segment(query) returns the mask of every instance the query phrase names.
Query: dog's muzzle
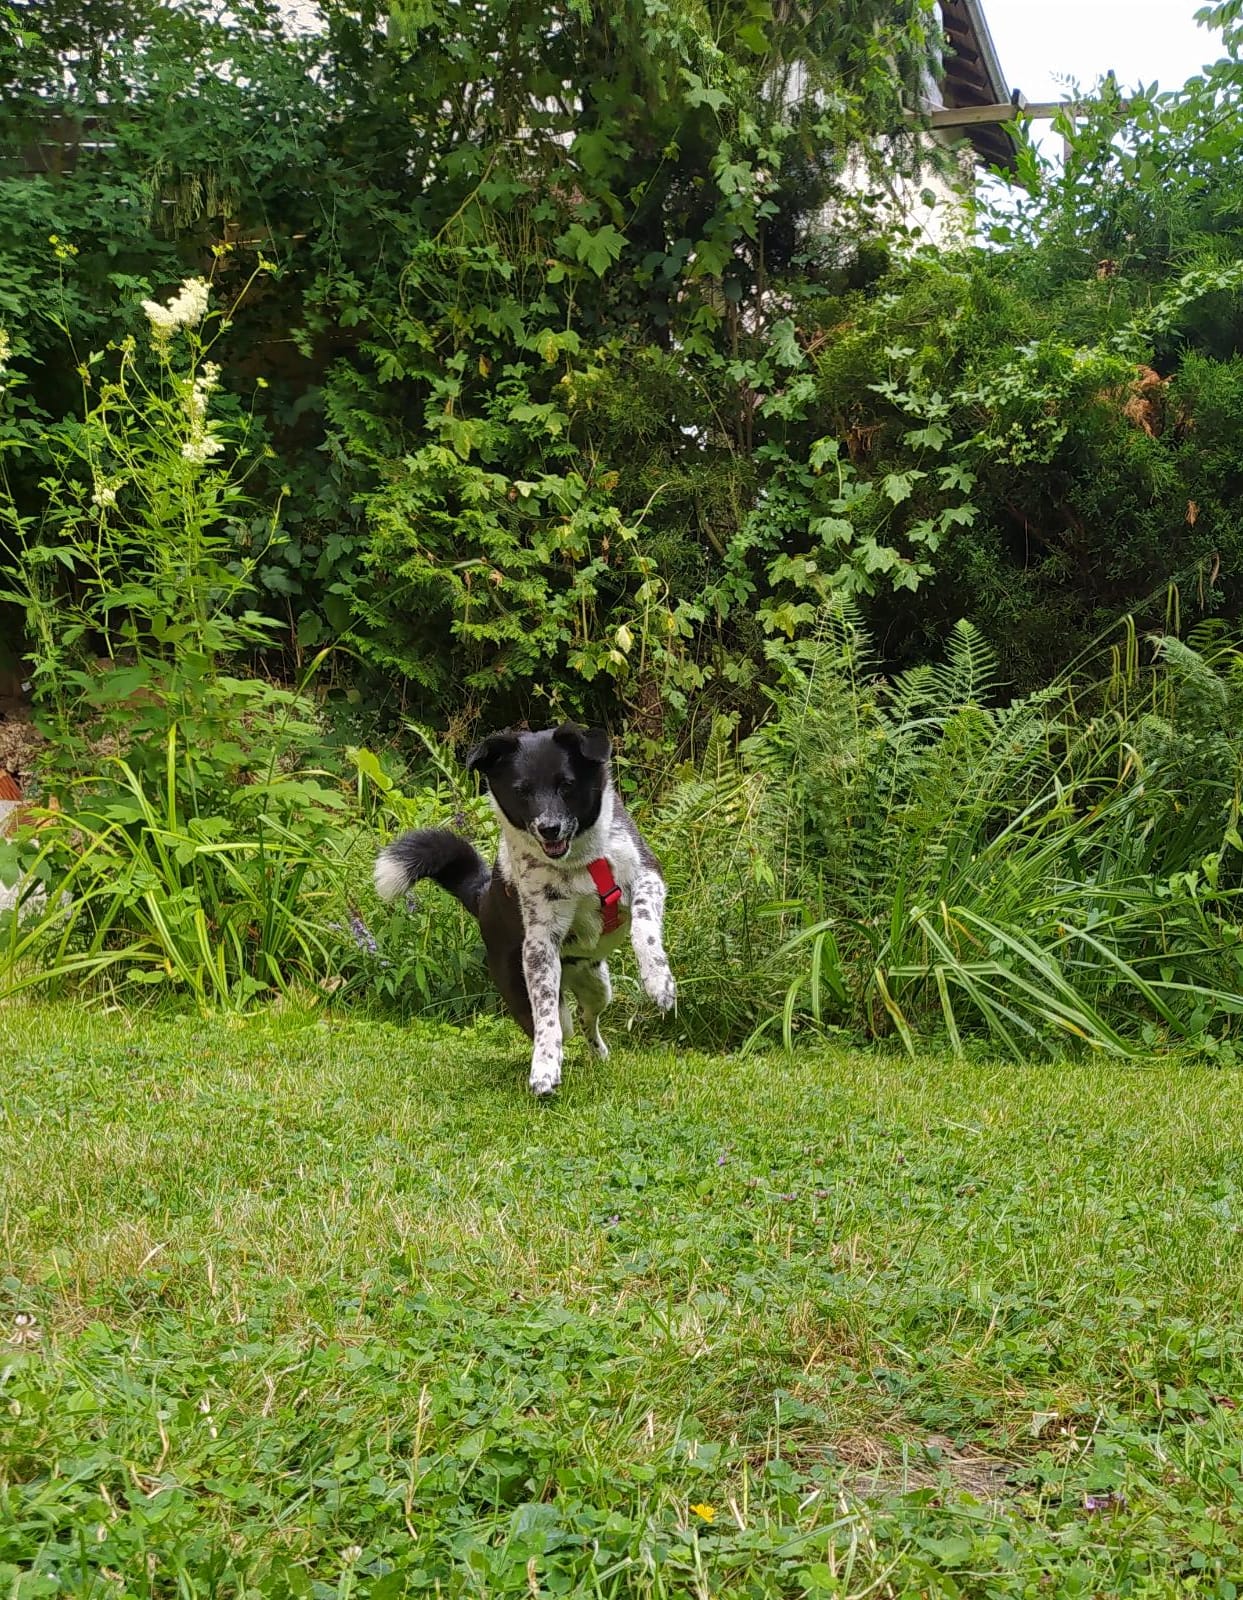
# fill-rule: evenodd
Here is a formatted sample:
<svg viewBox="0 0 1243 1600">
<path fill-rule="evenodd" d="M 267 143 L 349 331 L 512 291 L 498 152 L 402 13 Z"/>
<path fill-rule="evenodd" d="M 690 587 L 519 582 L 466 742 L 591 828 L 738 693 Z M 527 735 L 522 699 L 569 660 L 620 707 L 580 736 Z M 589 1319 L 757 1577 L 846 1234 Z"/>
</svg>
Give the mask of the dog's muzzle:
<svg viewBox="0 0 1243 1600">
<path fill-rule="evenodd" d="M 531 831 L 547 857 L 551 859 L 561 858 L 568 852 L 576 830 L 574 823 L 570 823 L 568 832 L 564 831 L 565 824 L 559 822 L 555 824 L 542 824 L 537 821 L 531 825 Z"/>
</svg>

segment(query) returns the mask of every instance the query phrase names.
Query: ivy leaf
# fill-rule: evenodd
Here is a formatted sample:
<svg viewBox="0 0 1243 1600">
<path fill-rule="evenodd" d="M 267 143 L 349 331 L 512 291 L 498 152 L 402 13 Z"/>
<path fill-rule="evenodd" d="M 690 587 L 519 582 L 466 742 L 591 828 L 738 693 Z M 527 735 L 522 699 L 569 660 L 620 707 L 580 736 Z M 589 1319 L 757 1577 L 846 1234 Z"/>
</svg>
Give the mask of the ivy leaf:
<svg viewBox="0 0 1243 1600">
<path fill-rule="evenodd" d="M 774 359 L 780 364 L 789 367 L 796 367 L 803 363 L 803 353 L 797 341 L 793 320 L 785 318 L 774 325 L 770 333 L 770 349 Z"/>
<path fill-rule="evenodd" d="M 926 545 L 929 550 L 934 552 L 938 549 L 940 542 L 940 531 L 935 523 L 930 519 L 923 519 L 910 526 L 907 530 L 907 537 L 911 542 Z"/>
<path fill-rule="evenodd" d="M 572 153 L 586 173 L 593 177 L 598 177 L 610 167 L 631 154 L 632 150 L 628 144 L 615 140 L 610 133 L 601 129 L 596 129 L 578 133 L 571 146 Z"/>
<path fill-rule="evenodd" d="M 900 561 L 897 552 L 890 547 L 879 545 L 874 539 L 868 538 L 861 543 L 860 550 L 865 570 L 869 573 L 880 571 L 890 571 Z"/>
<path fill-rule="evenodd" d="M 800 630 L 815 619 L 816 607 L 810 603 L 789 603 L 761 607 L 758 618 L 764 631 L 769 634 L 779 631 L 792 640 Z"/>
<path fill-rule="evenodd" d="M 816 562 L 807 556 L 799 555 L 792 556 L 783 554 L 770 565 L 768 571 L 769 580 L 774 584 L 788 582 L 801 586 L 810 584 L 818 572 Z"/>
<path fill-rule="evenodd" d="M 959 463 L 952 463 L 939 469 L 940 486 L 944 489 L 960 489 L 968 493 L 974 486 L 977 480 L 975 474 Z"/>
<path fill-rule="evenodd" d="M 377 381 L 383 384 L 402 380 L 406 375 L 406 369 L 399 355 L 392 351 L 385 351 L 380 357 L 376 373 Z"/>
<path fill-rule="evenodd" d="M 705 85 L 701 77 L 689 69 L 682 68 L 682 76 L 688 85 L 686 99 L 689 106 L 695 108 L 706 104 L 715 112 L 719 112 L 727 103 L 727 96 L 723 91 L 712 89 Z"/>
<path fill-rule="evenodd" d="M 753 169 L 747 162 L 731 161 L 725 153 L 713 159 L 712 170 L 722 196 L 732 196 L 745 192 L 750 186 L 753 175 Z M 727 150 L 728 146 L 722 146 L 723 151 Z"/>
<path fill-rule="evenodd" d="M 393 787 L 393 781 L 384 771 L 377 756 L 367 747 L 356 747 L 350 753 L 359 772 L 370 779 L 382 792 L 389 792 Z"/>
<path fill-rule="evenodd" d="M 718 239 L 714 240 L 706 239 L 695 244 L 690 274 L 691 277 L 712 276 L 720 276 L 731 261 L 733 252 L 728 243 Z"/>
<path fill-rule="evenodd" d="M 843 543 L 850 540 L 854 534 L 854 528 L 851 522 L 843 518 L 831 517 L 821 517 L 812 520 L 809 531 L 821 540 L 825 546 Z"/>
<path fill-rule="evenodd" d="M 532 334 L 527 342 L 530 348 L 534 349 L 546 363 L 553 363 L 561 353 L 577 354 L 581 348 L 580 336 L 572 329 L 557 330 L 543 329 Z"/>
<path fill-rule="evenodd" d="M 926 473 L 917 469 L 911 469 L 906 472 L 888 474 L 883 481 L 882 488 L 887 497 L 896 505 L 908 499 L 912 493 L 915 482 L 925 477 Z"/>
<path fill-rule="evenodd" d="M 915 567 L 910 564 L 903 564 L 893 575 L 893 584 L 895 589 L 906 589 L 913 592 L 919 587 L 919 575 Z"/>
<path fill-rule="evenodd" d="M 567 419 L 564 413 L 551 403 L 523 402 L 511 406 L 509 416 L 516 422 L 532 422 L 542 425 L 550 435 L 556 437 L 561 433 Z"/>
<path fill-rule="evenodd" d="M 942 450 L 952 437 L 950 431 L 939 423 L 931 422 L 925 427 L 908 431 L 904 436 L 905 442 L 913 448 L 925 447 L 937 451 Z"/>
<path fill-rule="evenodd" d="M 580 223 L 574 223 L 557 241 L 558 246 L 573 259 L 585 265 L 599 277 L 603 277 L 611 265 L 620 258 L 626 242 L 624 237 L 611 223 L 591 232 Z"/>
<path fill-rule="evenodd" d="M 437 424 L 446 441 L 458 457 L 464 461 L 476 450 L 487 436 L 489 427 L 483 420 L 475 418 L 460 418 L 445 414 L 437 418 Z"/>
</svg>

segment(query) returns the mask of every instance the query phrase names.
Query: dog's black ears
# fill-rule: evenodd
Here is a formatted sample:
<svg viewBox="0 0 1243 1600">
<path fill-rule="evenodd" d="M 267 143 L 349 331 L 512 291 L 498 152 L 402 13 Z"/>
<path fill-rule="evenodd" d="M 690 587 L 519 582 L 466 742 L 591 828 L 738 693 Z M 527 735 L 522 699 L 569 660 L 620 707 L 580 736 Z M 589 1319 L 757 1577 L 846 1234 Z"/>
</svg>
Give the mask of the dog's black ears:
<svg viewBox="0 0 1243 1600">
<path fill-rule="evenodd" d="M 504 760 L 515 754 L 519 746 L 518 736 L 510 732 L 500 732 L 488 736 L 468 753 L 465 760 L 466 771 L 479 773 L 485 779 Z"/>
<path fill-rule="evenodd" d="M 554 730 L 553 738 L 556 743 L 578 754 L 587 762 L 602 765 L 608 762 L 611 754 L 611 742 L 607 733 L 599 729 L 584 729 L 572 723 L 564 723 Z"/>
</svg>

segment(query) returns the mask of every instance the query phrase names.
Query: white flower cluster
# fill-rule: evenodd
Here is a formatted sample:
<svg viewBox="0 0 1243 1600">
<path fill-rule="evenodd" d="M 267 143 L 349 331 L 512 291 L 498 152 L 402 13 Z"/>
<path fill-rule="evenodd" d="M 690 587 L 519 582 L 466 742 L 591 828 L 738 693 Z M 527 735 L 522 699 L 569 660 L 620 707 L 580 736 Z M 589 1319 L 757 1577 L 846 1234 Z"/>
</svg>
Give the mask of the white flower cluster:
<svg viewBox="0 0 1243 1600">
<path fill-rule="evenodd" d="M 91 497 L 91 504 L 100 509 L 115 507 L 117 503 L 117 490 L 120 486 L 121 480 L 109 481 L 96 477 L 94 491 Z"/>
<path fill-rule="evenodd" d="M 200 277 L 184 280 L 177 294 L 164 305 L 148 300 L 141 303 L 156 338 L 160 340 L 168 339 L 180 328 L 195 325 L 201 321 L 207 310 L 210 288 L 207 280 Z"/>
<path fill-rule="evenodd" d="M 190 427 L 189 436 L 180 451 L 186 460 L 200 465 L 224 450 L 224 443 L 212 433 L 207 417 L 208 400 L 211 393 L 218 386 L 220 369 L 216 363 L 207 362 L 200 373 L 187 388 L 185 398 Z"/>
<path fill-rule="evenodd" d="M 182 447 L 182 454 L 185 459 L 195 464 L 201 465 L 224 449 L 224 443 L 205 429 L 202 434 L 187 441 Z"/>
<path fill-rule="evenodd" d="M 0 392 L 2 392 L 5 386 L 3 381 L 7 371 L 6 364 L 9 357 L 12 352 L 12 348 L 8 333 L 4 328 L 0 326 Z"/>
</svg>

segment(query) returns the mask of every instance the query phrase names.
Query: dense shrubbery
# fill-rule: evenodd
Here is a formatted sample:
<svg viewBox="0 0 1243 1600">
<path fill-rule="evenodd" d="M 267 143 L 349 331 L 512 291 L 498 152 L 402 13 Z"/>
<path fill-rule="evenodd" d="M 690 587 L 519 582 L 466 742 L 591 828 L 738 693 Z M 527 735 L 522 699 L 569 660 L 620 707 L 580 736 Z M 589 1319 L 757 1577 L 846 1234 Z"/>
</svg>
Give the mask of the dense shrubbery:
<svg viewBox="0 0 1243 1600">
<path fill-rule="evenodd" d="M 135 328 L 127 290 L 159 291 L 223 246 L 215 281 L 229 305 L 260 250 L 279 270 L 235 312 L 225 389 L 243 395 L 264 379 L 254 412 L 275 453 L 264 475 L 288 486 L 281 533 L 252 571 L 250 602 L 278 623 L 287 654 L 345 638 L 373 672 L 372 687 L 437 720 L 483 713 L 491 720 L 557 704 L 605 712 L 643 708 L 653 728 L 716 674 L 757 656 L 746 615 L 773 538 L 750 527 L 764 457 L 802 402 L 772 394 L 806 362 L 795 325 L 774 292 L 810 245 L 809 226 L 836 197 L 850 148 L 887 132 L 890 169 L 913 161 L 901 105 L 930 54 L 927 0 L 859 0 L 810 22 L 752 4 L 648 6 L 625 5 L 327 6 L 322 34 L 283 33 L 274 7 L 248 3 L 223 22 L 207 7 L 119 9 L 99 38 L 45 10 L 0 66 L 17 83 L 0 122 L 8 146 L 47 137 L 48 106 L 63 100 L 69 126 L 102 104 L 103 148 L 71 145 L 72 169 L 50 178 L 13 170 L 0 181 L 0 215 L 7 237 L 0 304 L 29 383 L 12 437 L 25 446 L 9 464 L 21 503 L 37 507 L 43 414 L 77 416 L 78 388 L 64 330 L 94 346 Z M 796 59 L 815 95 L 788 93 Z M 48 288 L 49 234 L 55 234 L 59 289 Z"/>
<path fill-rule="evenodd" d="M 1015 1052 L 1075 1039 L 1109 1051 L 1181 1041 L 1228 1052 L 1238 978 L 1238 657 L 1203 615 L 1233 620 L 1243 544 L 1237 443 L 1243 408 L 1238 73 L 1230 58 L 1177 96 L 1096 107 L 1063 174 L 1020 156 L 1028 197 L 990 219 L 990 247 L 934 254 L 876 228 L 876 210 L 842 183 L 846 154 L 861 138 L 891 170 L 914 170 L 902 91 L 929 56 L 928 8 L 859 3 L 804 26 L 752 5 L 693 7 L 410 6 L 390 16 L 332 4 L 322 35 L 292 35 L 261 5 L 222 21 L 193 6 L 120 9 L 97 37 L 51 11 L 0 55 L 1 128 L 72 160 L 53 177 L 13 162 L 0 178 L 3 522 L 10 613 L 24 628 L 51 754 L 42 823 L 5 857 L 35 899 L 4 930 L 12 979 L 162 985 L 209 1005 L 286 993 L 461 1015 L 488 1001 L 472 926 L 446 901 L 373 916 L 365 874 L 377 831 L 449 818 L 484 825 L 452 758 L 479 723 L 586 713 L 621 733 L 621 775 L 667 863 L 685 1035 L 718 1044 L 833 1025 L 911 1043 L 933 1031 Z M 787 96 L 796 57 L 824 95 Z M 408 761 L 371 737 L 398 727 Z M 1125 640 L 1103 672 L 1100 639 Z"/>
<path fill-rule="evenodd" d="M 764 6 L 676 7 L 328 7 L 322 34 L 294 35 L 261 3 L 222 20 L 198 6 L 117 8 L 83 23 L 74 8 L 42 7 L 0 52 L 2 147 L 29 153 L 0 174 L 0 314 L 25 383 L 5 424 L 8 473 L 37 545 L 48 438 L 81 416 L 80 352 L 137 332 L 135 301 L 209 267 L 234 325 L 221 350 L 226 392 L 260 456 L 252 479 L 266 505 L 287 485 L 277 530 L 238 514 L 231 535 L 249 567 L 245 603 L 275 624 L 261 656 L 282 670 L 330 642 L 349 642 L 370 696 L 442 725 L 568 710 L 634 720 L 651 736 L 689 727 L 704 709 L 758 713 L 773 640 L 796 636 L 828 598 L 854 594 L 892 666 L 932 656 L 957 616 L 972 615 L 1000 648 L 1008 677 L 1034 687 L 1127 611 L 1152 614 L 1175 579 L 1187 608 L 1233 610 L 1231 576 L 1242 556 L 1233 439 L 1239 420 L 1238 71 L 1228 58 L 1180 96 L 1132 100 L 1126 121 L 1108 99 L 1077 128 L 1065 176 L 1020 162 L 1031 197 L 993 221 L 994 249 L 914 256 L 841 179 L 848 150 L 861 139 L 887 173 L 913 169 L 901 98 L 930 52 L 929 9 L 858 2 L 805 24 Z M 788 97 L 794 61 L 825 94 Z M 276 269 L 240 296 L 261 257 Z"/>
</svg>

